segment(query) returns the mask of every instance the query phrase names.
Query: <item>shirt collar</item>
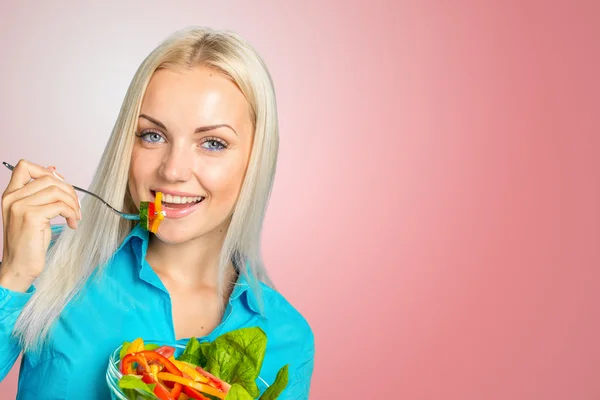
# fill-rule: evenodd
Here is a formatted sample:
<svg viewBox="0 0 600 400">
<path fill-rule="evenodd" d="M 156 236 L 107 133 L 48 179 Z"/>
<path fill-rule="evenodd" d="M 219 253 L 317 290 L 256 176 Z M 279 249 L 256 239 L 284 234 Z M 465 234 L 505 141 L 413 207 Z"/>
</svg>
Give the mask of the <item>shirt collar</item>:
<svg viewBox="0 0 600 400">
<path fill-rule="evenodd" d="M 166 292 L 168 292 L 156 274 L 146 261 L 146 257 L 149 240 L 149 232 L 137 223 L 120 246 L 118 252 L 128 243 L 131 242 L 131 246 L 135 254 L 139 271 L 139 275 L 141 279 L 157 287 Z M 239 271 L 238 278 L 229 300 L 233 307 L 236 302 L 241 302 L 249 309 L 255 313 L 265 317 L 265 313 L 261 310 L 258 299 L 252 287 L 255 280 L 251 273 L 248 264 L 245 272 Z M 255 286 L 260 291 L 260 282 Z"/>
</svg>

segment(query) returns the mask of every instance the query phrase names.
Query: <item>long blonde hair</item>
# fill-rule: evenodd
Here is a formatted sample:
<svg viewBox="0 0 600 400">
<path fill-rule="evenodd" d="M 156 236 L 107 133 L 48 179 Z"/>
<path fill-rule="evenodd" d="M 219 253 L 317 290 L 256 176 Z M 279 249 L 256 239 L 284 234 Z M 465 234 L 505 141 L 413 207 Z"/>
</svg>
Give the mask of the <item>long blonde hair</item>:
<svg viewBox="0 0 600 400">
<path fill-rule="evenodd" d="M 271 77 L 262 59 L 246 41 L 234 33 L 203 28 L 187 28 L 173 34 L 152 51 L 138 69 L 127 92 L 118 117 L 89 189 L 98 194 L 116 208 L 135 213 L 139 212 L 128 191 L 128 175 L 134 142 L 134 136 L 143 97 L 153 73 L 162 68 L 192 68 L 201 64 L 218 70 L 236 83 L 248 101 L 255 128 L 252 151 L 244 180 L 221 251 L 219 261 L 219 294 L 224 293 L 226 271 L 231 262 L 240 267 L 240 274 L 251 274 L 249 281 L 261 304 L 259 281 L 272 285 L 262 261 L 261 246 L 262 225 L 275 174 L 279 140 L 276 100 Z M 49 250 L 45 269 L 36 282 L 36 291 L 19 316 L 14 332 L 24 351 L 37 350 L 47 342 L 50 329 L 65 307 L 81 290 L 86 281 L 96 272 L 100 273 L 136 223 L 119 218 L 98 201 L 86 197 L 82 203 L 82 219 L 77 230 L 66 229 Z"/>
</svg>

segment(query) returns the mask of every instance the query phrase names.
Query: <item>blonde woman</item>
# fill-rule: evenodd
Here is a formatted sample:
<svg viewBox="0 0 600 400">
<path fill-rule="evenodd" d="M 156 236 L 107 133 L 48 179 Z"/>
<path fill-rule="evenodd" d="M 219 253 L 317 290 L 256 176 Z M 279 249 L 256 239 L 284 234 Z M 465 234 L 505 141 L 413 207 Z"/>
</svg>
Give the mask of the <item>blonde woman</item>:
<svg viewBox="0 0 600 400">
<path fill-rule="evenodd" d="M 18 399 L 106 399 L 109 395 L 105 375 L 109 353 L 124 342 L 139 337 L 184 344 L 193 336 L 208 341 L 237 328 L 261 326 L 269 340 L 260 377 L 272 383 L 280 367 L 289 363 L 289 383 L 281 399 L 307 399 L 313 370 L 314 342 L 312 331 L 303 316 L 273 288 L 261 259 L 261 228 L 275 172 L 278 148 L 278 126 L 275 96 L 270 76 L 260 57 L 246 41 L 232 33 L 196 28 L 177 32 L 162 43 L 143 62 L 134 77 L 90 188 L 116 208 L 136 214 L 141 201 L 154 201 L 156 192 L 163 192 L 166 217 L 154 235 L 132 222 L 118 217 L 95 199 L 86 197 L 81 207 L 72 186 L 52 167 L 43 167 L 22 159 L 16 166 L 2 199 L 4 254 L 0 274 L 0 377 L 4 378 L 21 352 L 23 356 L 19 379 Z M 51 246 L 51 218 L 64 216 L 68 226 Z"/>
</svg>

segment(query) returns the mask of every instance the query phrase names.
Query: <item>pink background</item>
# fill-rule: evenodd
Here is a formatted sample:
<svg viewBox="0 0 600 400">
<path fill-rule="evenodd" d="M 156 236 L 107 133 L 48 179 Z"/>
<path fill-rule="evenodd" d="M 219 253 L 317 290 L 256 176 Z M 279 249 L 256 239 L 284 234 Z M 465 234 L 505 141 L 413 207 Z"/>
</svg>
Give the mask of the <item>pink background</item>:
<svg viewBox="0 0 600 400">
<path fill-rule="evenodd" d="M 281 121 L 281 158 L 264 234 L 267 264 L 280 289 L 312 324 L 316 337 L 317 354 L 311 399 L 373 398 L 386 399 L 600 399 L 600 245 L 599 24 L 600 7 L 598 1 L 504 1 L 296 2 L 203 2 L 195 0 L 167 6 L 165 2 L 76 2 L 0 5 L 0 103 L 2 117 L 0 159 L 15 163 L 21 157 L 46 165 L 54 164 L 70 183 L 88 185 L 135 68 L 156 44 L 174 30 L 192 24 L 231 29 L 250 39 L 267 61 L 276 83 Z M 1 399 L 15 398 L 17 368 L 0 385 Z M 10 173 L 0 170 L 0 187 L 5 188 Z"/>
</svg>

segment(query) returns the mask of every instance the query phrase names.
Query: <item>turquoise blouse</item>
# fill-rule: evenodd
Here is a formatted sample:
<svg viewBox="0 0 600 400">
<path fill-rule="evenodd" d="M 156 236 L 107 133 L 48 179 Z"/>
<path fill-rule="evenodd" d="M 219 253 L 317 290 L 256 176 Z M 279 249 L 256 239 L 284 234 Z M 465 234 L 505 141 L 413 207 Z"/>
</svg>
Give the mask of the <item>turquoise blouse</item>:
<svg viewBox="0 0 600 400">
<path fill-rule="evenodd" d="M 98 279 L 90 279 L 79 296 L 68 304 L 51 331 L 48 347 L 41 352 L 24 354 L 20 370 L 17 399 L 108 399 L 110 395 L 105 376 L 109 357 L 112 351 L 123 343 L 139 337 L 158 341 L 185 344 L 189 338 L 177 341 L 173 324 L 170 295 L 145 258 L 150 234 L 138 226 L 134 228 L 121 245 Z M 314 339 L 312 331 L 306 320 L 281 294 L 261 283 L 264 311 L 260 311 L 256 297 L 241 273 L 221 322 L 212 333 L 197 339 L 213 341 L 219 335 L 238 328 L 258 326 L 268 335 L 267 350 L 260 376 L 268 383 L 274 382 L 278 369 L 289 363 L 289 384 L 280 399 L 308 399 L 314 360 Z M 16 340 L 11 336 L 17 317 L 36 289 L 33 285 L 27 293 L 16 292 L 0 287 L 0 380 L 4 378 L 14 364 L 21 350 Z"/>
</svg>

